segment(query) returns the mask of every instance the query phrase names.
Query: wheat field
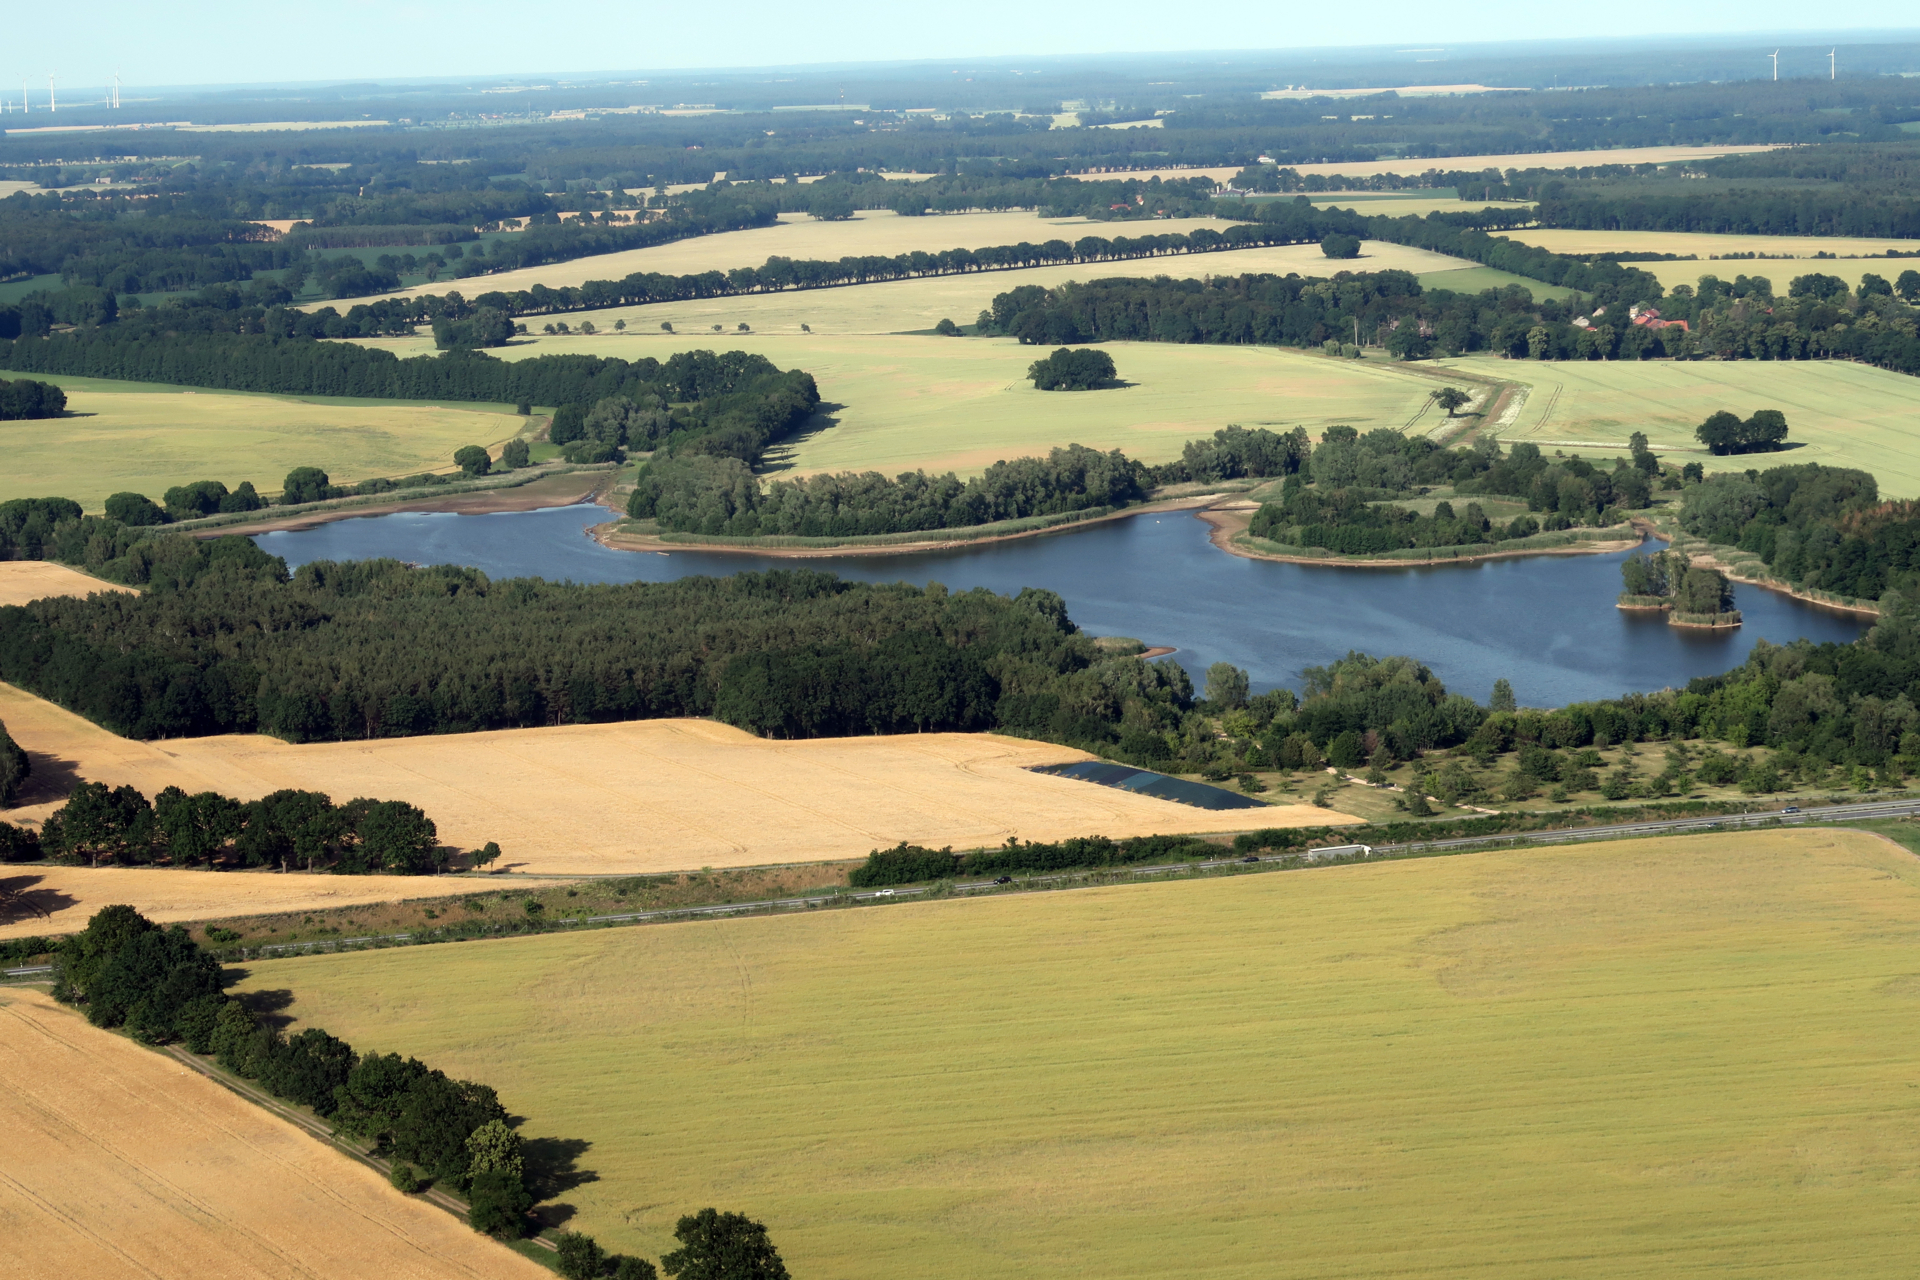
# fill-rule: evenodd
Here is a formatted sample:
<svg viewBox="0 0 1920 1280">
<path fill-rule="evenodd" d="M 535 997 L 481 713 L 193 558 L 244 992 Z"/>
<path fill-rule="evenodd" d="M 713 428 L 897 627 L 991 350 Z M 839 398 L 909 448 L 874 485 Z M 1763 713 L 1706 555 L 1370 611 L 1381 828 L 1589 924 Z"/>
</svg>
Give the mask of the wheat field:
<svg viewBox="0 0 1920 1280">
<path fill-rule="evenodd" d="M 499 842 L 502 869 L 541 874 L 627 873 L 845 859 L 902 841 L 961 848 L 1097 834 L 1115 837 L 1359 821 L 1304 805 L 1214 812 L 1030 770 L 1033 766 L 1091 758 L 1070 748 L 989 734 L 926 734 L 772 742 L 712 721 L 677 719 L 296 745 L 254 734 L 142 742 L 126 740 L 12 686 L 0 685 L 0 721 L 33 759 L 34 774 L 10 820 L 45 820 L 77 777 L 156 792 L 170 784 L 251 799 L 282 788 L 318 789 L 340 800 L 361 796 L 409 801 L 434 818 L 442 841 L 466 849 Z"/>
<path fill-rule="evenodd" d="M 1772 282 L 1776 295 L 1785 296 L 1793 277 L 1814 273 L 1837 276 L 1856 288 L 1863 273 L 1875 273 L 1890 281 L 1915 264 L 1909 261 L 1868 258 L 1893 250 L 1910 253 L 1916 246 L 1912 240 L 1874 238 L 1744 235 L 1679 232 L 1531 229 L 1500 234 L 1559 254 L 1580 255 L 1608 252 L 1647 252 L 1697 255 L 1699 260 L 1636 262 L 1624 265 L 1654 274 L 1668 290 L 1680 285 L 1694 286 L 1701 276 L 1710 274 L 1729 282 L 1739 275 L 1763 275 Z M 1711 260 L 1716 255 L 1751 252 L 1785 257 Z M 1819 251 L 1839 255 L 1837 259 L 1814 259 Z"/>
<path fill-rule="evenodd" d="M 136 589 L 102 580 L 56 562 L 14 560 L 0 562 L 0 606 L 24 604 L 36 599 L 58 596 L 84 596 L 103 591 L 132 591 Z"/>
<path fill-rule="evenodd" d="M 1911 1275 L 1911 1225 L 1920 1208 L 1919 866 L 1908 852 L 1867 833 L 1815 830 L 1717 834 L 731 922 L 703 923 L 251 964 L 244 989 L 290 993 L 290 1015 L 372 1050 L 409 1052 L 491 1085 L 538 1130 L 582 1137 L 595 1180 L 568 1194 L 577 1225 L 612 1248 L 659 1256 L 677 1213 L 712 1202 L 763 1218 L 796 1275 L 865 1280 L 1052 1276 L 1479 1280 Z"/>
<path fill-rule="evenodd" d="M 0 1272 L 10 1276 L 61 1276 L 100 1280 L 193 1276 L 210 1280 L 255 1280 L 259 1277 L 391 1277 L 418 1280 L 538 1280 L 550 1272 L 476 1232 L 452 1215 L 394 1190 L 375 1172 L 171 1059 L 88 1024 L 38 991 L 0 989 L 0 1134 L 7 1154 L 0 1166 L 0 1237 L 11 1241 Z"/>
</svg>

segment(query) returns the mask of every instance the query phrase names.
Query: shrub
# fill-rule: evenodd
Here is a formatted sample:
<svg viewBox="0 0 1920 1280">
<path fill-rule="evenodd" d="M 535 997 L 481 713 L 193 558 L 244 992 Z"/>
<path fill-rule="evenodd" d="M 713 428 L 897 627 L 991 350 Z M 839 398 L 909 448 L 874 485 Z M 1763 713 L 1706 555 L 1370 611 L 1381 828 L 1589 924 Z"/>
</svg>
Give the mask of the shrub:
<svg viewBox="0 0 1920 1280">
<path fill-rule="evenodd" d="M 1111 386 L 1116 381 L 1117 371 L 1112 357 L 1106 352 L 1093 349 L 1074 350 L 1062 347 L 1043 360 L 1033 362 L 1027 374 L 1038 390 L 1085 390 Z"/>
</svg>

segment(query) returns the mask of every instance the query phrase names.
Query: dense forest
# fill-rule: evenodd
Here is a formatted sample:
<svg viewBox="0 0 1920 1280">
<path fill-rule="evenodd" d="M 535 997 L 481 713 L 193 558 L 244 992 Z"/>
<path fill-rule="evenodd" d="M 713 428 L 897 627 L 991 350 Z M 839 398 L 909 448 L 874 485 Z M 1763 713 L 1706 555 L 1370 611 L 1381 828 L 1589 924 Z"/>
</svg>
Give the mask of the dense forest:
<svg viewBox="0 0 1920 1280">
<path fill-rule="evenodd" d="M 625 586 L 584 586 L 528 580 L 494 583 L 478 572 L 449 568 L 414 570 L 389 561 L 308 564 L 292 575 L 242 539 L 224 539 L 187 551 L 198 567 L 155 579 L 144 594 L 107 593 L 0 608 L 0 675 L 125 735 L 142 738 L 259 730 L 294 742 L 708 714 L 776 736 L 1000 727 L 1073 741 L 1109 741 L 1124 721 L 1176 723 L 1192 692 L 1179 668 L 1105 657 L 1068 619 L 1057 595 L 1030 590 L 1010 599 L 987 592 L 850 584 L 819 573 L 785 572 Z"/>
</svg>

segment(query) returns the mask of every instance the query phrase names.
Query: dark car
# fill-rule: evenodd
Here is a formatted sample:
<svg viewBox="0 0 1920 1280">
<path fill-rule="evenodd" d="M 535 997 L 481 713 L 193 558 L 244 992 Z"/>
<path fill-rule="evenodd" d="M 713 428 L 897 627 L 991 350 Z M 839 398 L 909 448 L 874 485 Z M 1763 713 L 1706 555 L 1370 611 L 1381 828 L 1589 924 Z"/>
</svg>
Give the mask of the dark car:
<svg viewBox="0 0 1920 1280">
<path fill-rule="evenodd" d="M 1263 860 L 1256 855 L 1250 855 L 1239 860 L 1243 863 L 1258 863 Z"/>
<path fill-rule="evenodd" d="M 994 879 L 993 884 L 998 885 L 1010 884 L 1013 878 L 1009 875 L 1003 875 Z"/>
</svg>

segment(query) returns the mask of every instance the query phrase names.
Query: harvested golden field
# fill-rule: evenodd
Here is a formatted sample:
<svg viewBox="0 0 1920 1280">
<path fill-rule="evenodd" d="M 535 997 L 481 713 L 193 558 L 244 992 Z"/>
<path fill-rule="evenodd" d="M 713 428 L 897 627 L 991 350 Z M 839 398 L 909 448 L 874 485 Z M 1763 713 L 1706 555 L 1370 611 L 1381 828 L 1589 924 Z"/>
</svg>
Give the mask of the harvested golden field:
<svg viewBox="0 0 1920 1280">
<path fill-rule="evenodd" d="M 1672 1277 L 1909 1277 L 1920 1194 L 1919 864 L 1908 851 L 1867 833 L 1811 830 L 1705 835 L 727 922 L 700 923 L 249 964 L 246 990 L 291 993 L 290 1015 L 369 1050 L 406 1052 L 494 1086 L 534 1127 L 591 1141 L 573 1224 L 613 1248 L 657 1257 L 685 1207 L 722 1202 L 764 1220 L 795 1275 L 854 1280 L 1091 1277 L 1667 1280 Z"/>
<path fill-rule="evenodd" d="M 265 1276 L 542 1279 L 551 1273 L 469 1228 L 455 1216 L 391 1189 L 380 1175 L 170 1058 L 94 1027 L 35 990 L 0 990 L 0 1138 L 7 1154 L 0 1168 L 0 1237 L 12 1241 L 2 1268 L 8 1275 L 82 1278 L 195 1277 L 201 1280 L 254 1280 Z"/>
<path fill-rule="evenodd" d="M 1431 170 L 1454 171 L 1542 167 L 1557 168 L 1611 164 L 1669 163 L 1775 149 L 1769 145 L 1735 145 L 1718 147 L 1660 146 L 1611 150 L 1505 154 L 1380 160 L 1371 162 L 1333 162 L 1290 165 L 1297 173 L 1362 177 L 1389 174 L 1417 176 Z M 1127 179 L 1145 180 L 1158 175 L 1163 181 L 1204 176 L 1222 184 L 1243 170 L 1241 166 L 1147 169 L 1071 175 L 1091 182 Z"/>
<path fill-rule="evenodd" d="M 1792 277 L 1813 273 L 1836 276 L 1856 287 L 1862 274 L 1873 272 L 1891 280 L 1913 263 L 1881 257 L 1889 249 L 1910 253 L 1915 246 L 1912 240 L 1869 238 L 1742 235 L 1676 232 L 1527 229 L 1499 234 L 1558 253 L 1576 255 L 1609 252 L 1650 252 L 1698 255 L 1698 261 L 1656 261 L 1625 264 L 1653 274 L 1668 288 L 1695 284 L 1701 276 L 1711 274 L 1729 282 L 1739 275 L 1762 275 L 1772 281 L 1776 293 L 1785 296 Z M 1750 252 L 1777 256 L 1759 259 L 1725 259 L 1723 255 Z M 1838 259 L 1814 259 L 1819 251 L 1838 255 Z"/>
<path fill-rule="evenodd" d="M 32 600 L 57 596 L 83 596 L 102 591 L 131 591 L 135 589 L 95 578 L 85 573 L 54 562 L 53 561 L 0 561 L 0 606 L 24 604 Z"/>
<path fill-rule="evenodd" d="M 260 871 L 230 872 L 112 867 L 0 866 L 0 890 L 18 894 L 46 914 L 0 914 L 0 939 L 74 933 L 84 928 L 88 919 L 101 908 L 118 903 L 134 905 L 149 918 L 162 923 L 197 921 L 296 911 L 328 911 L 351 907 L 462 895 L 488 887 L 487 883 L 458 877 L 350 876 Z"/>
<path fill-rule="evenodd" d="M 1061 239 L 1071 242 L 1090 235 L 1105 238 L 1190 231 L 1201 226 L 1219 230 L 1228 225 L 1210 217 L 1147 222 L 1101 222 L 1078 217 L 1044 219 L 1030 211 L 976 212 L 904 217 L 887 210 L 865 210 L 844 221 L 821 221 L 804 214 L 784 214 L 775 226 L 719 233 L 651 247 L 599 255 L 460 281 L 456 285 L 468 296 L 491 290 L 527 289 L 537 282 L 555 288 L 596 280 L 619 279 L 636 272 L 690 274 L 764 264 L 768 257 L 837 260 L 845 256 L 894 255 L 916 251 L 935 252 Z M 397 296 L 447 292 L 448 281 L 400 291 Z"/>
<path fill-rule="evenodd" d="M 1359 260 L 1328 260 L 1317 245 L 1279 246 L 1118 262 L 1050 266 L 617 308 L 557 316 L 576 329 L 584 320 L 604 331 L 623 319 L 631 329 L 625 340 L 662 336 L 660 324 L 672 323 L 682 341 L 691 338 L 708 347 L 731 347 L 740 322 L 756 331 L 798 335 L 805 323 L 816 334 L 892 334 L 930 330 L 942 317 L 969 325 L 997 294 L 1030 284 L 1051 288 L 1070 281 L 1165 274 L 1178 278 L 1267 273 L 1329 277 L 1337 272 L 1400 269 L 1420 274 L 1472 267 L 1466 260 L 1411 247 L 1367 241 Z M 515 346 L 495 354 L 549 354 L 576 351 L 578 339 L 541 335 L 542 317 L 528 319 L 536 344 Z M 403 355 L 431 353 L 430 335 L 411 339 L 362 339 L 361 345 L 384 346 Z M 607 351 L 635 358 L 658 351 L 628 346 Z"/>
<path fill-rule="evenodd" d="M 501 352 L 506 359 L 556 352 L 635 358 L 701 347 L 759 352 L 783 368 L 802 367 L 815 376 L 833 424 L 775 449 L 772 459 L 802 471 L 877 470 L 887 475 L 914 468 L 975 474 L 999 459 L 1037 454 L 1066 443 L 1119 449 L 1150 463 L 1176 458 L 1185 442 L 1232 423 L 1285 430 L 1301 424 L 1316 434 L 1334 423 L 1397 429 L 1444 418 L 1427 397 L 1435 383 L 1382 362 L 1326 359 L 1322 354 L 1267 347 L 1149 343 L 1108 343 L 1126 387 L 1075 394 L 1038 392 L 1026 378 L 1027 367 L 1043 352 L 1010 339 L 950 338 L 913 335 L 780 334 L 706 335 L 684 332 L 552 337 Z"/>
<path fill-rule="evenodd" d="M 965 848 L 1026 839 L 1227 831 L 1344 820 L 1306 805 L 1214 812 L 1030 771 L 1031 766 L 1090 758 L 1071 749 L 988 734 L 935 734 L 771 742 L 711 721 L 679 719 L 297 745 L 254 734 L 152 742 L 130 742 L 13 687 L 0 684 L 0 721 L 33 758 L 34 776 L 11 818 L 43 820 L 59 803 L 49 792 L 80 777 L 155 793 L 170 784 L 251 799 L 285 787 L 321 790 L 340 800 L 358 796 L 407 800 L 433 817 L 443 842 L 470 849 L 497 840 L 503 869 L 546 874 L 622 873 L 851 858 L 904 840 Z"/>
<path fill-rule="evenodd" d="M 114 491 L 142 492 L 157 501 L 169 486 L 216 478 L 231 488 L 248 479 L 263 493 L 278 492 L 287 473 L 296 466 L 319 465 L 338 483 L 452 468 L 451 453 L 467 443 L 493 447 L 517 434 L 526 423 L 507 406 L 453 405 L 268 395 L 52 375 L 43 377 L 67 390 L 69 415 L 58 432 L 12 430 L 7 434 L 8 464 L 0 473 L 0 500 L 55 495 L 67 497 L 96 512 Z"/>
</svg>

